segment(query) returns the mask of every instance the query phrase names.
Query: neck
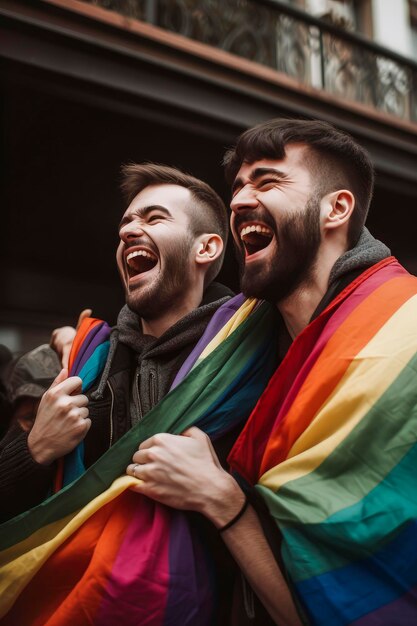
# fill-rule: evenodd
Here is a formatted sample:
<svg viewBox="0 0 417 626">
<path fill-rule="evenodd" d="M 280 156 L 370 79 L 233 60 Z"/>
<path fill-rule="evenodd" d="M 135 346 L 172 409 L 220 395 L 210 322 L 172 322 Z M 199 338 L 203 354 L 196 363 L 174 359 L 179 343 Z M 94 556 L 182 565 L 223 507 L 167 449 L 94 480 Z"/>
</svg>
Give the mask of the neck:
<svg viewBox="0 0 417 626">
<path fill-rule="evenodd" d="M 158 338 L 162 335 L 177 322 L 199 306 L 203 296 L 203 287 L 187 294 L 178 304 L 174 305 L 167 310 L 163 311 L 161 315 L 156 318 L 148 319 L 141 318 L 142 332 L 145 334 Z"/>
<path fill-rule="evenodd" d="M 308 325 L 315 310 L 325 294 L 328 288 L 329 279 L 331 270 L 334 264 L 345 250 L 335 249 L 325 249 L 321 248 L 318 254 L 313 272 L 291 295 L 277 303 L 277 307 L 282 316 L 290 336 L 294 340 L 299 333 Z"/>
<path fill-rule="evenodd" d="M 299 333 L 309 324 L 312 315 L 318 304 L 324 295 L 326 288 L 323 289 L 321 285 L 314 281 L 313 285 L 311 282 L 307 285 L 303 284 L 294 292 L 288 297 L 277 304 L 277 307 L 282 316 L 290 336 L 294 340 Z"/>
</svg>

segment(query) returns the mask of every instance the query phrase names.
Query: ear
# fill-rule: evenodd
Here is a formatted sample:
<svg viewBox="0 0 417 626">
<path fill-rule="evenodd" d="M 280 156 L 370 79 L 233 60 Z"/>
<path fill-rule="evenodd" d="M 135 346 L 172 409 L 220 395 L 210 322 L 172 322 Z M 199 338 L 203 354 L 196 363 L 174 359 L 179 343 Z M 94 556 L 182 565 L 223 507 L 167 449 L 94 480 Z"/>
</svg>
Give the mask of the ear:
<svg viewBox="0 0 417 626">
<path fill-rule="evenodd" d="M 322 200 L 322 209 L 323 225 L 324 229 L 333 229 L 338 228 L 343 225 L 348 224 L 355 206 L 355 199 L 353 195 L 349 190 L 343 189 L 327 194 Z"/>
<path fill-rule="evenodd" d="M 222 238 L 219 235 L 211 233 L 213 234 L 204 234 L 198 237 L 195 258 L 196 263 L 203 265 L 209 264 L 213 262 L 221 255 L 224 246 Z"/>
</svg>

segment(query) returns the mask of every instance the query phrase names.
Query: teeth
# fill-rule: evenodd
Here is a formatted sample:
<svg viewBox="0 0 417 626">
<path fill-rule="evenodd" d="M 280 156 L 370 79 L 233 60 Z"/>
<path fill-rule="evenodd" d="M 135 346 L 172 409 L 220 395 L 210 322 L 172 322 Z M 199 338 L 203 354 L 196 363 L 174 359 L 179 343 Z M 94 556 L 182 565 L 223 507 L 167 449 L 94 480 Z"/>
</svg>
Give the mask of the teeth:
<svg viewBox="0 0 417 626">
<path fill-rule="evenodd" d="M 270 230 L 270 229 L 260 225 L 251 225 L 244 228 L 240 231 L 240 236 L 241 238 L 246 235 L 252 232 L 263 233 L 270 235 L 272 234 Z"/>
<path fill-rule="evenodd" d="M 127 260 L 128 261 L 133 258 L 137 256 L 142 256 L 147 257 L 151 259 L 155 259 L 155 256 L 145 250 L 136 250 L 138 251 L 134 251 L 128 254 L 126 258 Z"/>
</svg>

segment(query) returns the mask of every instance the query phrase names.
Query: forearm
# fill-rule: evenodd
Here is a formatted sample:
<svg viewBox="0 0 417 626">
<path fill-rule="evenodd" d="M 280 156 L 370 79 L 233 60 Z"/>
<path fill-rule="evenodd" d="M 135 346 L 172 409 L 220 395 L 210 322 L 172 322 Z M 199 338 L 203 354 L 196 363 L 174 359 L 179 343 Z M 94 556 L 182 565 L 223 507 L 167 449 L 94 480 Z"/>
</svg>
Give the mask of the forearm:
<svg viewBox="0 0 417 626">
<path fill-rule="evenodd" d="M 265 537 L 264 531 L 254 508 L 250 504 L 241 516 L 226 530 L 221 530 L 242 508 L 245 502 L 245 497 L 240 487 L 233 477 L 224 471 L 220 471 L 216 487 L 211 489 L 200 511 L 207 516 L 219 530 L 227 547 L 240 567 L 241 571 L 256 594 L 278 626 L 298 626 L 302 624 L 297 612 L 291 593 L 280 568 Z"/>
<path fill-rule="evenodd" d="M 302 622 L 298 616 L 291 594 L 266 538 L 255 511 L 251 506 L 225 531 L 224 527 L 241 511 L 245 501 L 245 495 L 236 481 L 220 464 L 208 437 L 197 428 L 190 428 L 181 436 L 162 433 L 154 436 L 142 443 L 132 459 L 132 463 L 127 468 L 127 473 L 141 480 L 134 487 L 135 491 L 174 508 L 197 511 L 210 520 L 221 534 L 229 550 L 239 565 L 245 577 L 269 613 L 279 626 L 300 626 Z"/>
<path fill-rule="evenodd" d="M 255 510 L 250 505 L 242 516 L 233 526 L 221 533 L 223 540 L 239 566 L 247 581 L 278 626 L 301 626 L 302 622 L 299 617 L 293 600 L 287 584 L 266 540 Z"/>
<path fill-rule="evenodd" d="M 27 434 L 14 427 L 4 438 L 0 445 L 0 499 L 1 503 L 0 521 L 4 521 L 36 505 L 46 498 L 53 479 L 54 466 L 44 466 L 35 462 L 31 456 L 27 444 Z"/>
</svg>

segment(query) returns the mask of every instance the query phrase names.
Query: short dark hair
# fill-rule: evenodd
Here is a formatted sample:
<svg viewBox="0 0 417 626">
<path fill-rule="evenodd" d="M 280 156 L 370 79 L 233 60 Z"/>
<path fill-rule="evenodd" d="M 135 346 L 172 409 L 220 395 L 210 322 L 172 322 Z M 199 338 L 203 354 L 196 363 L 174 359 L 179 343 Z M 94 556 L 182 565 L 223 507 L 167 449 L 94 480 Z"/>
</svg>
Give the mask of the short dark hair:
<svg viewBox="0 0 417 626">
<path fill-rule="evenodd" d="M 224 203 L 216 192 L 206 183 L 177 168 L 161 164 L 147 162 L 138 164 L 134 163 L 127 164 L 122 166 L 122 179 L 121 188 L 127 202 L 130 203 L 139 192 L 151 185 L 170 184 L 181 186 L 189 190 L 193 201 L 190 207 L 190 224 L 194 237 L 204 233 L 216 233 L 222 238 L 224 245 L 222 253 L 213 263 L 206 273 L 205 282 L 206 286 L 212 282 L 221 269 L 226 248 L 228 233 L 228 214 Z"/>
<path fill-rule="evenodd" d="M 358 240 L 367 216 L 373 192 L 374 180 L 374 169 L 368 152 L 348 134 L 323 121 L 291 119 L 273 119 L 260 124 L 242 133 L 234 147 L 226 152 L 223 162 L 227 181 L 231 184 L 243 163 L 252 163 L 261 159 L 281 159 L 285 157 L 285 146 L 294 143 L 306 144 L 308 152 L 307 164 L 313 176 L 317 177 L 316 190 L 321 196 L 341 188 L 348 188 L 355 196 L 355 208 L 350 220 L 348 236 L 350 246 L 354 246 Z"/>
</svg>

